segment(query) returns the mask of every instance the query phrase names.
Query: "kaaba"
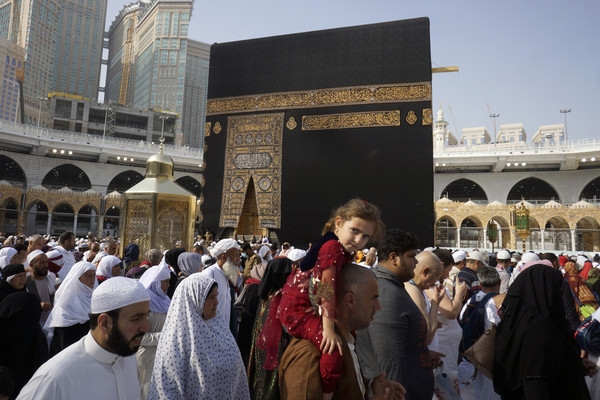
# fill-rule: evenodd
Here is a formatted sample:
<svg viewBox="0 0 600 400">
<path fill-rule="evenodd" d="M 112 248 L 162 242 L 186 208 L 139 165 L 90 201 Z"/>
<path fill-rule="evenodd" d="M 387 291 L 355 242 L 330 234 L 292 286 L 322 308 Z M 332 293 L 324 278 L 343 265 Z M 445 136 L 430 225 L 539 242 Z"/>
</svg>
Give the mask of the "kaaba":
<svg viewBox="0 0 600 400">
<path fill-rule="evenodd" d="M 204 184 L 201 210 L 204 228 L 210 228 L 219 237 L 250 237 L 268 233 L 273 240 L 286 241 L 297 247 L 303 247 L 319 238 L 323 227 L 333 209 L 353 197 L 359 197 L 380 207 L 386 227 L 402 229 L 416 234 L 423 248 L 433 243 L 433 170 L 430 43 L 428 18 L 413 19 L 216 44 L 211 45 L 204 161 Z"/>
</svg>

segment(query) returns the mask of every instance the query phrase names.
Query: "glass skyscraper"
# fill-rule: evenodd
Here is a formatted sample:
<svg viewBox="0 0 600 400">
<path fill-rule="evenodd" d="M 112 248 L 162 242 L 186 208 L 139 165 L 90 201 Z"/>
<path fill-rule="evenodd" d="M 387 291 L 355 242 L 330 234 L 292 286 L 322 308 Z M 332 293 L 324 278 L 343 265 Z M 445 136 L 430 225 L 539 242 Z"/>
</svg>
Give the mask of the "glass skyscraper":
<svg viewBox="0 0 600 400">
<path fill-rule="evenodd" d="M 0 0 L 0 36 L 16 42 L 18 33 L 18 41 L 24 49 L 25 69 L 24 91 L 26 102 L 37 104 L 38 98 L 45 97 L 51 92 L 63 92 L 93 99 L 97 97 L 102 56 L 103 37 L 107 0 Z"/>
<path fill-rule="evenodd" d="M 182 1 L 172 0 L 155 0 L 149 3 L 141 1 L 125 6 L 112 24 L 109 33 L 109 52 L 106 89 L 106 100 L 112 100 L 136 107 L 151 108 L 174 111 L 180 115 L 175 131 L 182 134 L 182 144 L 197 147 L 202 147 L 208 78 L 209 45 L 188 39 L 188 28 L 193 6 L 193 0 Z"/>
</svg>

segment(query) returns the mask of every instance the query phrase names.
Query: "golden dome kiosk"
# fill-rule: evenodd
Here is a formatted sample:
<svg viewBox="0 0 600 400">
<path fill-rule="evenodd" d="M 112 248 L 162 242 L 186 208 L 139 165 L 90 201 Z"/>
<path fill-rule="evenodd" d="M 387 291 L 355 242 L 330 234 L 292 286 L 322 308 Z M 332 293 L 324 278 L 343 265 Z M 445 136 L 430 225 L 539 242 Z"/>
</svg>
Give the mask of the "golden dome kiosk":
<svg viewBox="0 0 600 400">
<path fill-rule="evenodd" d="M 159 154 L 152 155 L 146 162 L 146 178 L 125 192 L 124 207 L 124 222 L 121 234 L 122 242 L 121 247 L 121 257 L 127 244 L 136 243 L 140 249 L 140 255 L 142 259 L 147 250 L 154 248 L 164 251 L 178 246 L 190 251 L 193 243 L 196 211 L 196 196 L 187 191 L 175 182 L 173 174 L 174 164 L 172 158 L 163 153 L 163 146 L 161 142 Z"/>
</svg>

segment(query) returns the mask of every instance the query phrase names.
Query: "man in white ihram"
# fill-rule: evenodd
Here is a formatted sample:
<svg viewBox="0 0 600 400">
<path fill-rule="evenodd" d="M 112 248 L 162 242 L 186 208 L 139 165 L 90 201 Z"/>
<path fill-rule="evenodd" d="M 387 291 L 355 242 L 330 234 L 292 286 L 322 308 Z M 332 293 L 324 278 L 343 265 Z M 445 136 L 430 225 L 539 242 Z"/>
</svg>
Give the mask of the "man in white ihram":
<svg viewBox="0 0 600 400">
<path fill-rule="evenodd" d="M 148 318 L 150 298 L 147 290 L 137 280 L 121 277 L 108 279 L 92 293 L 90 321 L 90 332 L 82 339 L 68 347 L 41 366 L 22 390 L 17 399 L 83 399 L 87 400 L 114 399 L 125 400 L 140 399 L 141 391 L 138 378 L 135 354 L 140 346 L 142 338 L 149 330 Z"/>
<path fill-rule="evenodd" d="M 211 256 L 217 260 L 216 263 L 204 269 L 201 273 L 208 276 L 216 281 L 219 287 L 218 294 L 218 315 L 221 315 L 229 326 L 235 339 L 237 338 L 238 324 L 236 311 L 232 312 L 232 308 L 235 301 L 236 291 L 240 282 L 239 281 L 240 247 L 236 240 L 229 238 L 219 241 L 210 251 Z"/>
</svg>

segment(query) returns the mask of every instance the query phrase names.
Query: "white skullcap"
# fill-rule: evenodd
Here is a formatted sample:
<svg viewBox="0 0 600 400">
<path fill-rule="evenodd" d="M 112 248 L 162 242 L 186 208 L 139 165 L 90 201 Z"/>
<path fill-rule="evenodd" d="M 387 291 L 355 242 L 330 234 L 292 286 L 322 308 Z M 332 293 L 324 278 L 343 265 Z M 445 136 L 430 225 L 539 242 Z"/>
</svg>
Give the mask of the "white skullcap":
<svg viewBox="0 0 600 400">
<path fill-rule="evenodd" d="M 45 254 L 43 251 L 39 250 L 35 250 L 28 254 L 27 258 L 27 262 L 30 263 L 38 256 L 41 254 Z"/>
<path fill-rule="evenodd" d="M 581 255 L 579 255 L 578 257 L 577 255 L 577 259 L 576 263 L 580 266 L 580 268 L 584 267 L 585 262 L 589 261 L 585 256 Z"/>
<path fill-rule="evenodd" d="M 511 254 L 506 250 L 502 250 L 497 253 L 497 257 L 495 257 L 499 260 L 510 260 L 511 258 Z"/>
<path fill-rule="evenodd" d="M 287 253 L 287 258 L 294 262 L 295 262 L 305 257 L 307 253 L 305 250 L 297 249 L 294 248 Z"/>
<path fill-rule="evenodd" d="M 231 238 L 226 238 L 228 239 L 223 239 L 218 242 L 213 248 L 210 253 L 213 258 L 216 258 L 225 253 L 232 248 L 239 249 L 240 247 L 236 240 Z"/>
<path fill-rule="evenodd" d="M 148 292 L 141 283 L 134 279 L 122 277 L 115 277 L 105 281 L 96 288 L 93 292 L 91 302 L 91 314 L 98 314 L 119 309 L 132 304 L 150 300 L 150 296 Z"/>
<path fill-rule="evenodd" d="M 458 263 L 465 259 L 466 259 L 466 254 L 465 252 L 461 250 L 458 250 L 453 253 L 453 255 L 454 263 Z"/>
<path fill-rule="evenodd" d="M 486 258 L 484 254 L 482 252 L 478 251 L 470 251 L 467 257 L 465 258 L 468 260 L 473 260 L 478 261 L 487 266 Z"/>
<path fill-rule="evenodd" d="M 527 252 L 522 255 L 521 260 L 523 264 L 526 264 L 532 261 L 538 261 L 540 260 L 536 253 L 531 252 Z"/>
</svg>

